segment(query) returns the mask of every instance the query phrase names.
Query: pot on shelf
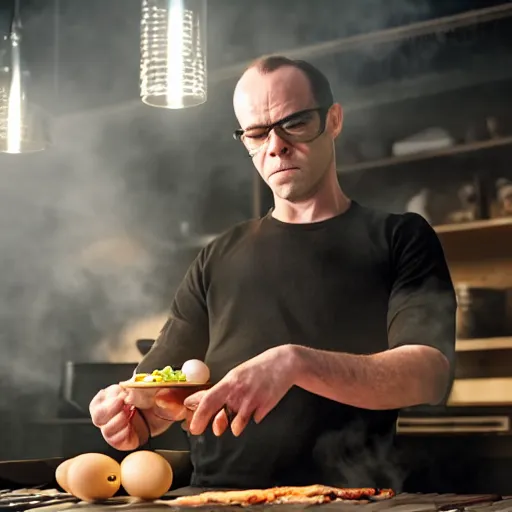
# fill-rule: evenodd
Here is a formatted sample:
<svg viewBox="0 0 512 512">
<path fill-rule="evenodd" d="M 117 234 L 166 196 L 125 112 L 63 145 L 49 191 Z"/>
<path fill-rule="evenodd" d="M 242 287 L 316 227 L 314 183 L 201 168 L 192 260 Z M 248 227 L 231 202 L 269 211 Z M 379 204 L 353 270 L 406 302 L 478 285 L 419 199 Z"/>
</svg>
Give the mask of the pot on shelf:
<svg viewBox="0 0 512 512">
<path fill-rule="evenodd" d="M 480 287 L 473 287 L 466 285 L 459 285 L 455 287 L 457 296 L 458 306 L 456 322 L 457 339 L 472 339 L 498 337 L 506 335 L 506 311 L 507 297 L 505 291 L 499 289 Z"/>
</svg>

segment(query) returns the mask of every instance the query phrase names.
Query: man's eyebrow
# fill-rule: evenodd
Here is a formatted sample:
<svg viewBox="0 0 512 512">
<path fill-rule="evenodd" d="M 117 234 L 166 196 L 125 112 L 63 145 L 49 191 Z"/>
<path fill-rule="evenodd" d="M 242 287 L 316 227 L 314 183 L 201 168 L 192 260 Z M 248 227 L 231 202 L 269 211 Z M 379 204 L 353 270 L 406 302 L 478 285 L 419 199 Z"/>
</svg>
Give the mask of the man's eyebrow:
<svg viewBox="0 0 512 512">
<path fill-rule="evenodd" d="M 243 130 L 246 131 L 254 129 L 259 129 L 268 128 L 269 126 L 273 126 L 281 122 L 285 121 L 298 115 L 299 115 L 303 114 L 305 110 L 309 110 L 308 109 L 304 109 L 304 110 L 297 111 L 287 115 L 280 119 L 274 122 L 267 125 L 263 124 L 258 124 L 250 125 Z"/>
<path fill-rule="evenodd" d="M 245 128 L 244 131 L 246 131 L 254 129 L 262 128 L 266 128 L 270 125 L 258 124 L 253 124 L 255 125 L 250 125 Z"/>
</svg>

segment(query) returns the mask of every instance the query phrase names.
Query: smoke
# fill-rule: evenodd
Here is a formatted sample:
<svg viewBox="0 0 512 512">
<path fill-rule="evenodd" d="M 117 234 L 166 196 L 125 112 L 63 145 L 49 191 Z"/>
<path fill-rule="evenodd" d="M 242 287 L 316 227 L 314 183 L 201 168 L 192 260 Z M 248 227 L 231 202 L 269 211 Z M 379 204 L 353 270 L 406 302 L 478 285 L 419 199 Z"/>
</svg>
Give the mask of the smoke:
<svg viewBox="0 0 512 512">
<path fill-rule="evenodd" d="M 313 456 L 319 468 L 321 467 L 325 484 L 342 487 L 358 487 L 391 488 L 398 492 L 402 491 L 407 477 L 411 469 L 407 464 L 405 453 L 396 444 L 393 439 L 381 437 L 372 439 L 369 435 L 367 425 L 361 420 L 353 420 L 341 430 L 324 434 L 318 439 L 314 447 Z"/>
<path fill-rule="evenodd" d="M 123 142 L 109 135 L 111 122 L 85 117 L 55 129 L 55 147 L 47 152 L 28 156 L 4 156 L 1 160 L 3 173 L 0 182 L 0 261 L 3 271 L 0 277 L 0 308 L 2 319 L 0 373 L 10 381 L 10 393 L 0 393 L 0 407 L 16 406 L 20 395 L 39 393 L 55 394 L 60 382 L 61 366 L 67 359 L 82 360 L 103 360 L 106 354 L 98 349 L 97 342 L 107 334 L 114 335 L 128 319 L 160 311 L 164 306 L 159 295 L 151 287 L 157 262 L 151 240 L 160 236 L 161 226 L 153 227 L 144 213 L 144 202 L 130 197 L 129 178 L 134 166 L 140 172 L 144 172 L 139 163 L 143 152 L 125 129 Z M 145 186 L 146 195 L 151 193 L 150 186 Z"/>
<path fill-rule="evenodd" d="M 219 26 L 223 26 L 223 32 L 216 31 L 209 52 L 209 57 L 213 65 L 213 69 L 254 58 L 262 54 L 281 52 L 293 52 L 305 46 L 365 33 L 420 20 L 426 18 L 431 12 L 430 2 L 426 0 L 358 0 L 345 0 L 341 3 L 335 0 L 322 0 L 321 8 L 314 2 L 283 0 L 278 3 L 267 0 L 262 0 L 252 4 L 249 11 L 245 8 L 235 9 L 229 0 L 213 2 L 209 11 L 210 33 Z M 376 52 L 375 47 L 371 52 Z"/>
</svg>

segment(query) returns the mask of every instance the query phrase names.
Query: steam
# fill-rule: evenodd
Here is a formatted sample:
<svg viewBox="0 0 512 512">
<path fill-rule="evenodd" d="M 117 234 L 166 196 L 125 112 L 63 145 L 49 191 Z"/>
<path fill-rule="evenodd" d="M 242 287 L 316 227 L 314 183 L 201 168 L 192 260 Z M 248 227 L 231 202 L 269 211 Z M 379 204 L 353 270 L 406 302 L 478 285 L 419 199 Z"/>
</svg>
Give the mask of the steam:
<svg viewBox="0 0 512 512">
<path fill-rule="evenodd" d="M 378 0 L 346 1 L 341 5 L 335 0 L 323 0 L 321 9 L 313 2 L 285 2 L 281 4 L 282 12 L 271 0 L 263 0 L 251 5 L 250 15 L 243 9 L 233 9 L 229 2 L 217 2 L 218 8 L 209 10 L 209 19 L 214 27 L 222 24 L 225 34 L 217 33 L 216 41 L 219 41 L 218 36 L 225 37 L 229 44 L 223 41 L 208 52 L 214 65 L 212 75 L 218 74 L 216 69 L 246 61 L 264 54 L 280 52 L 292 52 L 297 59 L 302 47 L 352 36 L 425 19 L 431 12 L 431 3 L 427 0 L 403 0 L 393 1 L 391 6 L 388 2 Z M 362 49 L 369 54 L 381 57 L 382 46 Z M 302 57 L 309 60 L 309 54 Z M 338 63 L 332 70 L 340 67 Z"/>
<path fill-rule="evenodd" d="M 116 333 L 128 320 L 161 311 L 166 306 L 154 288 L 157 259 L 151 240 L 160 236 L 161 225 L 153 226 L 144 213 L 144 202 L 131 195 L 130 179 L 133 172 L 145 172 L 138 164 L 144 152 L 130 133 L 116 126 L 117 137 L 110 136 L 111 127 L 105 119 L 83 117 L 68 124 L 56 125 L 54 150 L 36 155 L 2 158 L 3 177 L 0 183 L 0 223 L 1 266 L 0 308 L 3 328 L 0 372 L 10 380 L 11 392 L 0 394 L 0 407 L 5 408 L 16 404 L 20 395 L 41 394 L 54 395 L 60 383 L 62 365 L 67 359 L 94 361 L 107 360 L 107 352 L 97 342 L 106 335 L 110 335 L 114 344 Z M 146 184 L 145 193 L 150 194 L 152 189 Z"/>
<path fill-rule="evenodd" d="M 391 439 L 380 438 L 377 442 L 372 442 L 364 422 L 355 420 L 339 431 L 326 433 L 318 439 L 313 452 L 314 459 L 324 474 L 324 482 L 328 485 L 343 487 L 355 487 L 392 488 L 398 492 L 402 491 L 408 472 L 404 456 Z"/>
</svg>

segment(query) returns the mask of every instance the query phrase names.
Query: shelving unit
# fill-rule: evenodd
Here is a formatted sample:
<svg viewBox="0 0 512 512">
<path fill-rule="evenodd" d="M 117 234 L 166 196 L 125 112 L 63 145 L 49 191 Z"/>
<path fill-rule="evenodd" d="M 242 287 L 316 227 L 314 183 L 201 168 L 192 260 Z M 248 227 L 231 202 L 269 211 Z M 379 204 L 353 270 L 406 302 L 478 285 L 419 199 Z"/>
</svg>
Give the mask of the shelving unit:
<svg viewBox="0 0 512 512">
<path fill-rule="evenodd" d="M 512 218 L 498 218 L 465 223 L 434 226 L 443 245 L 454 283 L 464 282 L 470 285 L 499 288 L 512 288 Z M 512 377 L 494 377 L 490 375 L 484 378 L 456 378 L 448 402 L 449 406 L 464 406 L 473 407 L 494 405 L 501 406 L 512 405 Z M 464 360 L 464 368 L 482 368 L 482 356 L 487 360 L 496 357 L 503 360 L 502 351 L 512 351 L 512 336 L 476 339 L 459 339 L 456 343 L 456 351 Z M 483 365 L 485 369 L 491 363 L 487 362 Z M 505 360 L 509 361 L 511 357 L 507 356 Z M 491 353 L 500 351 L 495 356 Z"/>
<path fill-rule="evenodd" d="M 457 352 L 481 351 L 494 350 L 505 350 L 512 349 L 512 336 L 510 337 L 500 337 L 480 339 L 469 339 L 457 340 L 456 347 Z"/>
<path fill-rule="evenodd" d="M 512 217 L 502 217 L 504 218 L 499 218 L 480 220 L 471 222 L 455 224 L 450 224 L 435 226 L 436 232 L 441 235 L 453 233 L 453 234 L 462 233 L 480 232 L 484 231 L 488 232 L 495 232 L 498 234 L 508 235 L 512 236 Z"/>
<path fill-rule="evenodd" d="M 512 136 L 508 136 L 489 140 L 457 145 L 447 148 L 441 150 L 420 152 L 409 155 L 385 158 L 377 160 L 359 163 L 351 165 L 341 166 L 338 170 L 339 173 L 343 173 L 354 172 L 373 169 L 386 168 L 399 165 L 419 162 L 421 161 L 464 154 L 468 154 L 489 149 L 512 145 Z"/>
</svg>

